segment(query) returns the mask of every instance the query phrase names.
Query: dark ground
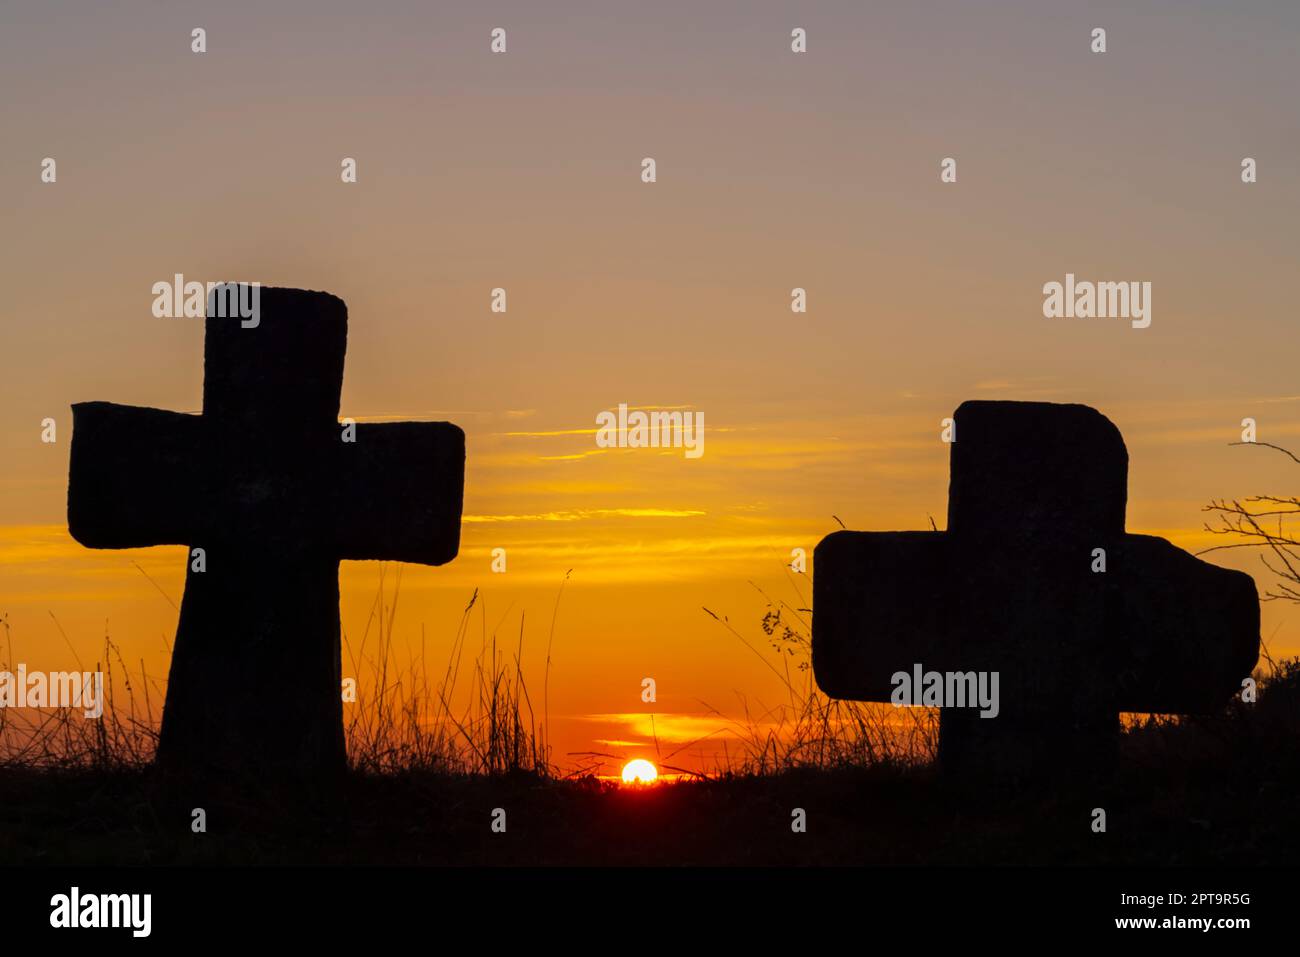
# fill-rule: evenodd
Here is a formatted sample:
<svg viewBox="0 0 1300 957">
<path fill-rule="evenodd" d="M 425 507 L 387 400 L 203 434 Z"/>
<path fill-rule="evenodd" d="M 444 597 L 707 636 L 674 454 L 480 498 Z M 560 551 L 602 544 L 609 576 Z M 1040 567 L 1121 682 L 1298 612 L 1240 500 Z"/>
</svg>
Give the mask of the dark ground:
<svg viewBox="0 0 1300 957">
<path fill-rule="evenodd" d="M 887 766 L 730 777 L 630 788 L 593 780 L 554 780 L 524 773 L 491 777 L 406 772 L 384 775 L 351 774 L 335 789 L 272 789 L 266 780 L 180 785 L 149 770 L 47 770 L 0 765 L 0 865 L 360 864 L 409 865 L 859 865 L 1293 865 L 1300 861 L 1300 662 L 1293 662 L 1264 683 L 1257 703 L 1234 702 L 1219 715 L 1139 727 L 1123 734 L 1114 773 L 1104 778 L 1022 783 L 946 778 L 933 769 Z M 206 809 L 207 833 L 191 831 L 192 809 Z M 807 833 L 791 832 L 794 808 L 806 810 Z M 490 828 L 494 807 L 506 810 L 506 833 Z M 1106 833 L 1093 832 L 1093 808 L 1106 811 Z"/>
<path fill-rule="evenodd" d="M 548 781 L 525 775 L 498 778 L 419 775 L 350 777 L 332 806 L 315 796 L 262 795 L 252 800 L 208 789 L 209 799 L 177 796 L 147 772 L 40 772 L 10 769 L 0 774 L 0 865 L 90 864 L 527 864 L 709 864 L 754 865 L 845 864 L 1290 864 L 1300 860 L 1300 798 L 1293 741 L 1285 760 L 1271 767 L 1224 767 L 1220 762 L 1134 765 L 1128 753 L 1109 784 L 1067 783 L 1034 790 L 944 781 L 933 770 L 794 771 L 782 775 L 685 782 L 632 790 L 594 781 Z M 207 810 L 207 834 L 191 833 L 191 808 Z M 495 807 L 507 810 L 507 833 L 492 833 L 489 820 Z M 791 832 L 791 811 L 798 806 L 807 810 L 807 833 Z M 1092 808 L 1107 809 L 1107 833 L 1092 832 Z"/>
</svg>

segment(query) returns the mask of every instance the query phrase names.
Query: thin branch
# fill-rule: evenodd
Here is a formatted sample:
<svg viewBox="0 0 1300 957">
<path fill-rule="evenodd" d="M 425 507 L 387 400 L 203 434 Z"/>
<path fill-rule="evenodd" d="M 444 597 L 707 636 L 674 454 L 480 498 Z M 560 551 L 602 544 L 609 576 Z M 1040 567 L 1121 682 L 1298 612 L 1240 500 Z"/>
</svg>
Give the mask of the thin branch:
<svg viewBox="0 0 1300 957">
<path fill-rule="evenodd" d="M 1228 444 L 1233 446 L 1242 445 L 1255 445 L 1270 448 L 1281 452 L 1289 457 L 1298 464 L 1300 464 L 1300 457 L 1298 457 L 1287 449 L 1270 443 L 1257 441 L 1250 442 L 1239 441 Z"/>
</svg>

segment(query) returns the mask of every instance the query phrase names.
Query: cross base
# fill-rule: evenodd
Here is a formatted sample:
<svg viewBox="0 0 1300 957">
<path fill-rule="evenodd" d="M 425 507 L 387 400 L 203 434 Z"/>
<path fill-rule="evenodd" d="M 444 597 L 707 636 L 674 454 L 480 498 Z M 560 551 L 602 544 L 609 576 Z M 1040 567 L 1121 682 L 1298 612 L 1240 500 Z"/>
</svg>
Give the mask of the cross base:
<svg viewBox="0 0 1300 957">
<path fill-rule="evenodd" d="M 347 765 L 342 719 L 338 561 L 303 552 L 245 549 L 217 546 L 207 549 L 207 570 L 188 573 L 173 653 L 158 751 L 159 766 L 188 773 L 249 774 L 256 776 L 323 778 L 341 774 Z"/>
</svg>

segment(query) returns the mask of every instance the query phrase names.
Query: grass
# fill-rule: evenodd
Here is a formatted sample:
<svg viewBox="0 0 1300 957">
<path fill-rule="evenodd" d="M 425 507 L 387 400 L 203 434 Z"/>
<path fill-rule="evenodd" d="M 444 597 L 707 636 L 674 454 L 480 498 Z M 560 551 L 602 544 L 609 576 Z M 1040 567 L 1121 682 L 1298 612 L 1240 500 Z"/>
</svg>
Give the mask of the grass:
<svg viewBox="0 0 1300 957">
<path fill-rule="evenodd" d="M 481 639 L 475 652 L 470 634 L 478 593 L 474 592 L 463 611 L 446 664 L 438 672 L 430 667 L 422 627 L 419 653 L 402 657 L 395 637 L 401 573 L 399 565 L 390 588 L 385 568 L 363 632 L 356 646 L 344 635 L 343 656 L 355 686 L 355 702 L 345 698 L 345 733 L 351 770 L 361 774 L 435 773 L 460 774 L 556 773 L 550 759 L 545 715 L 536 714 L 522 674 L 525 621 L 520 615 L 518 638 L 510 648 L 502 644 L 496 631 L 487 633 L 486 612 L 478 615 Z M 143 661 L 134 673 L 127 667 L 118 645 L 106 633 L 102 658 L 89 670 L 104 671 L 106 705 L 101 720 L 85 721 L 72 709 L 0 709 L 0 772 L 22 769 L 120 771 L 145 770 L 152 762 L 157 746 L 166 683 L 146 672 Z M 16 664 L 8 616 L 0 617 L 0 671 L 12 671 Z"/>
<path fill-rule="evenodd" d="M 104 639 L 107 705 L 100 722 L 61 712 L 0 712 L 0 863 L 796 864 L 1286 863 L 1300 850 L 1296 825 L 1300 791 L 1300 661 L 1263 660 L 1257 703 L 1230 702 L 1216 715 L 1135 719 L 1122 735 L 1120 766 L 1112 780 L 970 785 L 943 779 L 931 765 L 938 722 L 934 711 L 830 700 L 817 690 L 809 668 L 810 634 L 804 608 L 768 598 L 760 629 L 768 649 L 707 608 L 720 627 L 767 663 L 779 677 L 785 700 L 771 706 L 741 699 L 739 718 L 711 709 L 731 734 L 717 765 L 671 783 L 630 790 L 596 777 L 589 767 L 559 768 L 550 749 L 547 689 L 559 594 L 549 624 L 540 703 L 531 696 L 522 665 L 528 626 L 522 613 L 507 639 L 489 626 L 476 593 L 464 608 L 445 663 L 428 667 L 425 639 L 403 656 L 396 642 L 401 572 L 382 579 L 365 628 L 357 641 L 344 640 L 346 670 L 367 680 L 344 712 L 352 773 L 329 801 L 313 794 L 180 794 L 151 771 L 163 686 L 140 668 L 132 674 L 112 638 Z M 1 670 L 14 660 L 8 621 L 2 618 Z M 190 828 L 192 809 L 200 803 L 208 813 L 209 830 L 196 835 Z M 1109 832 L 1096 835 L 1089 826 L 1095 806 L 1108 810 Z M 507 835 L 495 834 L 488 825 L 495 807 L 508 812 Z M 808 815 L 808 833 L 794 834 L 789 824 L 795 807 Z"/>
<path fill-rule="evenodd" d="M 542 701 L 533 703 L 523 669 L 527 625 L 522 612 L 512 641 L 489 627 L 476 590 L 462 612 L 446 660 L 440 665 L 430 663 L 423 625 L 417 650 L 397 640 L 402 571 L 399 564 L 391 577 L 385 567 L 359 640 L 343 637 L 344 674 L 357 680 L 354 702 L 345 697 L 344 718 L 350 768 L 360 774 L 434 773 L 468 775 L 533 774 L 545 778 L 580 778 L 604 768 L 599 762 L 564 768 L 556 761 L 549 740 L 548 686 L 551 647 L 564 585 L 557 595 L 548 630 Z M 689 742 L 660 758 L 660 766 L 694 778 L 760 776 L 792 770 L 924 765 L 934 755 L 938 713 L 928 709 L 897 710 L 885 704 L 830 700 L 816 688 L 810 667 L 811 639 L 807 620 L 795 606 L 770 600 L 760 625 L 774 652 L 764 660 L 780 680 L 787 699 L 770 707 L 741 696 L 737 718 L 702 702 L 726 735 L 723 756 L 707 769 L 686 770 L 665 763 L 700 742 Z M 127 770 L 147 768 L 155 753 L 166 685 L 140 665 L 132 673 L 115 642 L 105 634 L 102 657 L 107 702 L 102 720 L 85 722 L 71 710 L 0 710 L 0 769 L 21 768 Z M 1 618 L 0 671 L 14 667 L 13 643 L 7 618 Z M 722 627 L 760 657 L 764 654 L 723 617 L 705 609 Z"/>
<path fill-rule="evenodd" d="M 140 665 L 139 675 L 133 678 L 122 657 L 120 648 L 105 634 L 102 659 L 88 670 L 78 656 L 78 669 L 104 672 L 104 715 L 97 721 L 84 720 L 72 709 L 20 709 L 0 708 L 0 773 L 17 769 L 111 771 L 141 769 L 152 761 L 156 748 L 163 693 Z M 0 616 L 3 643 L 0 647 L 0 671 L 13 672 L 17 665 L 8 615 Z"/>
<path fill-rule="evenodd" d="M 747 698 L 740 698 L 742 717 L 736 721 L 714 708 L 708 709 L 726 723 L 740 746 L 735 756 L 729 752 L 715 773 L 727 775 L 760 776 L 807 769 L 830 770 L 858 768 L 916 768 L 932 761 L 937 747 L 938 713 L 932 709 L 896 709 L 885 703 L 848 701 L 829 698 L 817 688 L 811 669 L 811 628 L 806 596 L 800 593 L 799 584 L 791 575 L 791 582 L 798 604 L 773 599 L 751 582 L 767 604 L 760 627 L 771 648 L 767 655 L 729 622 L 728 618 L 705 608 L 705 612 L 766 665 L 784 688 L 786 700 L 754 710 Z"/>
<path fill-rule="evenodd" d="M 440 674 L 429 675 L 423 626 L 418 656 L 412 653 L 403 664 L 394 645 L 394 627 L 400 589 L 400 565 L 389 597 L 383 569 L 377 594 L 356 652 L 344 641 L 353 676 L 369 672 L 374 678 L 368 693 L 346 706 L 345 727 L 350 765 L 356 772 L 382 774 L 425 772 L 489 775 L 526 772 L 549 777 L 553 772 L 547 736 L 547 714 L 538 715 L 527 689 L 522 666 L 526 628 L 524 614 L 520 613 L 518 637 L 511 648 L 500 645 L 496 629 L 488 636 L 486 611 L 480 611 L 480 641 L 463 690 L 461 678 L 478 592 L 474 593 L 464 609 L 445 665 Z M 458 690 L 466 691 L 464 705 L 455 705 Z"/>
</svg>

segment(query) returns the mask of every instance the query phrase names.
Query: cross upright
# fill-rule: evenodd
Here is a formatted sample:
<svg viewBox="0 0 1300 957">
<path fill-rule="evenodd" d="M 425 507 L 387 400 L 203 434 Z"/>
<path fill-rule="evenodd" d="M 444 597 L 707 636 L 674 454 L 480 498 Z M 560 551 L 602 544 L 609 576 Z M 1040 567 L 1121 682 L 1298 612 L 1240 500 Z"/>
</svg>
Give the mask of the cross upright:
<svg viewBox="0 0 1300 957">
<path fill-rule="evenodd" d="M 340 560 L 396 560 L 436 565 L 450 561 L 458 552 L 465 460 L 464 432 L 448 422 L 338 423 L 347 332 L 347 305 L 329 293 L 261 287 L 259 323 L 221 317 L 210 297 L 206 319 L 202 415 L 98 402 L 74 404 L 68 499 L 68 526 L 75 540 L 92 548 L 129 548 L 168 544 L 192 546 L 170 669 L 158 750 L 158 763 L 172 768 L 283 773 L 314 777 L 342 772 L 346 763 L 342 710 L 338 568 Z"/>
<path fill-rule="evenodd" d="M 896 702 L 897 674 L 957 674 L 953 687 L 971 687 L 965 675 L 999 674 L 997 717 L 981 717 L 980 709 L 944 698 L 940 716 L 939 759 L 945 770 L 997 770 L 1024 776 L 1078 766 L 1101 770 L 1113 757 L 1121 712 L 1201 713 L 1223 705 L 1255 667 L 1259 643 L 1259 605 L 1252 577 L 1201 561 L 1161 538 L 1124 533 L 1128 455 L 1118 428 L 1087 405 L 972 401 L 958 407 L 951 450 L 948 519 L 946 532 L 834 532 L 814 552 L 813 666 L 818 685 L 833 698 Z"/>
</svg>

